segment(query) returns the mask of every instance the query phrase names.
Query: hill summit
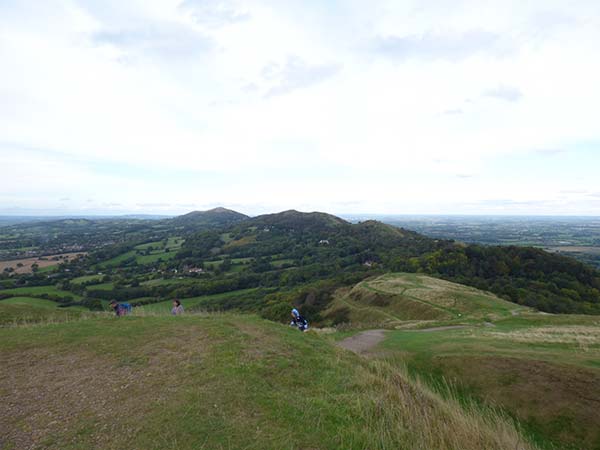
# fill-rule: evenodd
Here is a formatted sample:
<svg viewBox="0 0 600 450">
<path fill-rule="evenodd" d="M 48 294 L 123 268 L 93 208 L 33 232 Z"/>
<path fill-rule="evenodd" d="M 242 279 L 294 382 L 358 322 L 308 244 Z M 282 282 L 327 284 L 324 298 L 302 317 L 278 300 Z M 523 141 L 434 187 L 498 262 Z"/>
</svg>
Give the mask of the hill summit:
<svg viewBox="0 0 600 450">
<path fill-rule="evenodd" d="M 204 211 L 194 211 L 171 219 L 175 225 L 184 226 L 207 226 L 216 227 L 229 225 L 248 219 L 249 217 L 241 213 L 222 207 L 219 207 Z"/>
<path fill-rule="evenodd" d="M 288 210 L 279 213 L 262 215 L 250 220 L 251 224 L 257 226 L 273 226 L 284 229 L 297 230 L 326 229 L 349 226 L 350 223 L 336 216 L 327 213 L 319 212 L 312 212 L 306 213 L 293 210 Z"/>
</svg>

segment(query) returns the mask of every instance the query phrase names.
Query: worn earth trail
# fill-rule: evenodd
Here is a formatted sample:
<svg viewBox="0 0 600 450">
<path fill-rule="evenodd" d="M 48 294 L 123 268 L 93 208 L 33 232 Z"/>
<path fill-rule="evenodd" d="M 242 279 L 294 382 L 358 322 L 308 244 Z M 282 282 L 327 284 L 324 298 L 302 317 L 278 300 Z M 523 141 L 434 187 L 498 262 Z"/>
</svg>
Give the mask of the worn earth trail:
<svg viewBox="0 0 600 450">
<path fill-rule="evenodd" d="M 379 329 L 368 330 L 342 340 L 337 343 L 338 346 L 358 354 L 364 355 L 370 353 L 385 337 L 385 330 Z M 454 326 L 447 326 L 415 330 L 413 331 L 422 332 L 432 332 L 456 329 L 468 328 L 467 326 L 461 325 Z"/>
<path fill-rule="evenodd" d="M 343 348 L 351 351 L 355 353 L 363 355 L 368 353 L 384 339 L 385 335 L 385 330 L 378 329 L 376 330 L 368 330 L 347 338 L 339 342 L 338 345 Z"/>
</svg>

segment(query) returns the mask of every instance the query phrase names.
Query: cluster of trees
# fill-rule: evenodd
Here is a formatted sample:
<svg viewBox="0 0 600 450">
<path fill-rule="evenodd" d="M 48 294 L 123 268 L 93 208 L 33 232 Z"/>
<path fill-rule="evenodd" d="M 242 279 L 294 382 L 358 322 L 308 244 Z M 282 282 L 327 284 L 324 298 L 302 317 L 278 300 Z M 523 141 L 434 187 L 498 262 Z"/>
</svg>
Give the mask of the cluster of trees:
<svg viewBox="0 0 600 450">
<path fill-rule="evenodd" d="M 514 246 L 509 247 L 470 245 L 465 247 L 459 246 L 451 246 L 411 259 L 400 264 L 402 270 L 419 271 L 439 276 L 449 280 L 487 290 L 515 303 L 533 307 L 545 312 L 558 313 L 600 314 L 600 271 L 568 257 L 548 253 L 540 249 Z"/>
</svg>

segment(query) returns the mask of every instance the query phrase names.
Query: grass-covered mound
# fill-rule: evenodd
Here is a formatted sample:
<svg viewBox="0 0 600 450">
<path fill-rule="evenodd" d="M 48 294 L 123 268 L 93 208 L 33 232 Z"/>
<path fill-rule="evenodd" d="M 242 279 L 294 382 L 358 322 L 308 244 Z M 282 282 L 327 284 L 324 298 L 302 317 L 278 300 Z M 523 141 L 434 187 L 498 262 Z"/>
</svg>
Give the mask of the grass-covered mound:
<svg viewBox="0 0 600 450">
<path fill-rule="evenodd" d="M 251 316 L 218 315 L 157 316 L 116 318 L 103 316 L 80 321 L 0 329 L 1 387 L 0 424 L 3 448 L 108 449 L 384 449 L 412 448 L 477 450 L 482 449 L 531 448 L 509 421 L 489 411 L 461 407 L 455 400 L 445 400 L 417 382 L 410 382 L 402 372 L 381 361 L 368 361 L 339 348 L 325 337 L 299 331 Z"/>
<path fill-rule="evenodd" d="M 357 326 L 374 326 L 393 327 L 407 321 L 432 321 L 475 320 L 480 319 L 493 320 L 526 310 L 527 309 L 501 299 L 492 294 L 466 286 L 420 274 L 400 273 L 390 273 L 359 283 L 350 290 L 340 290 L 324 316 L 337 323 L 347 322 Z"/>
</svg>

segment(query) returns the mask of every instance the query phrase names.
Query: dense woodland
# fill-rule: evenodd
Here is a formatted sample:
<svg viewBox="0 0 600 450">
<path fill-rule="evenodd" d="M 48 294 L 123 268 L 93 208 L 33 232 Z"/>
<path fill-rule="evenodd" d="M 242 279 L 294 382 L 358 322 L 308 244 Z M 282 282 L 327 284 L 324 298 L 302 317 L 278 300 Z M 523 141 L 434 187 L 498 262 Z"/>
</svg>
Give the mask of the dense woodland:
<svg viewBox="0 0 600 450">
<path fill-rule="evenodd" d="M 111 229 L 108 223 L 61 222 L 45 224 L 36 223 L 21 230 L 16 226 L 0 230 L 0 234 L 37 245 L 43 250 L 44 239 L 53 248 L 64 244 L 85 246 L 88 255 L 73 262 L 63 264 L 48 272 L 17 276 L 6 272 L 1 275 L 2 297 L 17 295 L 10 291 L 16 287 L 51 286 L 58 290 L 39 295 L 66 305 L 83 305 L 93 309 L 102 309 L 112 298 L 138 305 L 156 303 L 176 297 L 181 299 L 203 297 L 194 307 L 199 309 L 252 311 L 272 319 L 285 319 L 291 304 L 301 307 L 304 313 L 318 320 L 320 312 L 327 307 L 336 289 L 385 272 L 421 272 L 490 291 L 510 301 L 553 313 L 600 314 L 600 271 L 572 259 L 529 247 L 466 245 L 447 240 L 429 238 L 411 231 L 374 221 L 351 224 L 337 217 L 322 213 L 302 213 L 291 211 L 252 218 L 220 208 L 206 213 L 193 213 L 173 219 L 153 221 L 128 220 Z M 5 239 L 5 250 L 12 251 Z"/>
</svg>

